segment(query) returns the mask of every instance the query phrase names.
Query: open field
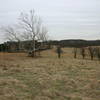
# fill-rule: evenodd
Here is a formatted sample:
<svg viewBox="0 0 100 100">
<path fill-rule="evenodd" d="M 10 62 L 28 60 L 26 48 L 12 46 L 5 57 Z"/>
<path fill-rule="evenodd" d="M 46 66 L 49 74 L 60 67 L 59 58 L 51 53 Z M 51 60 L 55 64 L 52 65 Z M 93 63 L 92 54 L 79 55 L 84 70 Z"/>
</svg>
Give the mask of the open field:
<svg viewBox="0 0 100 100">
<path fill-rule="evenodd" d="M 71 48 L 67 48 L 65 49 L 64 50 L 64 54 L 63 54 L 61 59 L 58 59 L 55 50 L 50 50 L 42 52 L 41 57 L 39 58 L 33 58 L 27 57 L 27 54 L 23 53 L 0 53 L 0 100 L 100 100 L 100 62 L 96 60 L 91 61 L 89 58 L 83 60 L 80 56 L 76 59 L 74 59 L 72 54 L 72 50 Z"/>
</svg>

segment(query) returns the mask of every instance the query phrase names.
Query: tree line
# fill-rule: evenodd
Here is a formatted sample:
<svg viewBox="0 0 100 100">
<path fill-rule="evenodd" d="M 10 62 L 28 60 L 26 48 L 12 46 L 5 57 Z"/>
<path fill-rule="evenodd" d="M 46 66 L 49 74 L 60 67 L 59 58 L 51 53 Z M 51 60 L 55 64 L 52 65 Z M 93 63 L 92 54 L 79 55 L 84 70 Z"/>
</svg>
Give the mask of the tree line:
<svg viewBox="0 0 100 100">
<path fill-rule="evenodd" d="M 96 46 L 97 47 L 93 46 L 90 46 L 86 47 L 74 48 L 73 53 L 74 51 L 74 58 L 77 58 L 78 56 L 78 52 L 82 57 L 84 59 L 88 56 L 90 56 L 90 59 L 93 60 L 94 58 L 98 58 L 99 61 L 100 59 L 100 47 Z"/>
</svg>

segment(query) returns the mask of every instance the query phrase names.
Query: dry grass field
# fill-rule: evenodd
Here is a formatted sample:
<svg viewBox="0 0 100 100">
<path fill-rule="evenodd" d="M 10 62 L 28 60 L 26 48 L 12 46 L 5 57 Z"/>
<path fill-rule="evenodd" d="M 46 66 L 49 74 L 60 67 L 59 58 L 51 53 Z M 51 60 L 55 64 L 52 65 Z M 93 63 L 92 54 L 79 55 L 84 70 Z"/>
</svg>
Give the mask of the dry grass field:
<svg viewBox="0 0 100 100">
<path fill-rule="evenodd" d="M 28 57 L 27 58 L 27 54 L 23 53 L 0 53 L 0 100 L 100 100 L 100 62 L 95 59 L 96 60 L 91 61 L 89 57 L 83 60 L 80 56 L 76 59 L 73 58 L 72 50 L 71 48 L 67 48 L 65 49 L 61 59 L 58 59 L 55 50 L 50 50 L 42 52 L 41 57 L 34 58 Z"/>
</svg>

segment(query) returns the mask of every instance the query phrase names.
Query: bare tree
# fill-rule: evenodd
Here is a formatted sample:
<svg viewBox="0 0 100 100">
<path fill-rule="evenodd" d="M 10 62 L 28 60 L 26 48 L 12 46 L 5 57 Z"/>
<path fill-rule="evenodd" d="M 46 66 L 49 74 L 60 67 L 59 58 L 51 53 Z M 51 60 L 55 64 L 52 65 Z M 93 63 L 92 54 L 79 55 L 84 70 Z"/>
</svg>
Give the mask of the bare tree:
<svg viewBox="0 0 100 100">
<path fill-rule="evenodd" d="M 13 41 L 18 41 L 16 42 L 21 41 L 21 35 L 20 34 L 14 26 L 12 27 L 13 26 L 8 26 L 6 27 L 2 27 L 3 32 L 4 30 L 6 40 Z"/>
<path fill-rule="evenodd" d="M 33 41 L 33 56 L 35 56 L 36 45 L 35 47 L 35 44 L 37 43 L 35 43 L 39 36 L 43 37 L 41 36 L 46 33 L 41 32 L 42 28 L 42 22 L 40 18 L 41 17 L 36 16 L 34 10 L 32 10 L 28 13 L 21 13 L 20 18 L 19 17 L 21 27 L 26 31 L 23 33 L 27 34 L 27 38 L 28 38 Z"/>
<path fill-rule="evenodd" d="M 19 42 L 25 40 L 31 40 L 33 45 L 32 48 L 33 46 L 33 57 L 35 56 L 36 46 L 36 41 L 40 40 L 43 41 L 41 42 L 46 41 L 47 37 L 47 32 L 48 32 L 46 28 L 46 26 L 45 28 L 42 24 L 41 18 L 36 15 L 34 11 L 35 10 L 32 10 L 28 13 L 21 13 L 19 19 L 19 24 L 15 26 L 11 27 L 13 26 L 4 27 L 3 30 L 6 34 L 6 39 L 11 41 L 15 41 Z"/>
<path fill-rule="evenodd" d="M 44 46 L 44 42 L 47 42 L 48 38 L 48 32 L 47 28 L 43 26 L 41 29 L 41 31 L 38 35 L 37 37 L 40 42 L 41 42 L 41 46 L 42 48 Z"/>
<path fill-rule="evenodd" d="M 98 50 L 97 56 L 99 61 L 100 61 L 100 47 Z"/>
<path fill-rule="evenodd" d="M 95 48 L 96 55 L 99 61 L 100 61 L 100 48 L 98 47 Z"/>
<path fill-rule="evenodd" d="M 20 47 L 20 41 L 22 40 L 20 32 L 19 32 L 15 26 L 14 24 L 13 26 L 9 26 L 3 27 L 1 28 L 5 34 L 5 39 L 8 41 L 12 41 L 10 42 L 16 41 L 17 42 L 17 46 L 19 48 L 17 48 L 19 51 Z"/>
<path fill-rule="evenodd" d="M 96 50 L 92 47 L 88 47 L 89 53 L 91 57 L 91 60 L 93 60 L 95 51 Z"/>
<path fill-rule="evenodd" d="M 85 52 L 85 48 L 83 46 L 81 49 L 80 47 L 80 52 L 83 58 L 84 59 L 86 55 Z"/>
<path fill-rule="evenodd" d="M 38 35 L 38 40 L 42 41 L 43 42 L 47 41 L 48 39 L 48 34 L 47 36 L 48 31 L 46 27 L 43 26 L 41 29 L 41 31 Z"/>
</svg>

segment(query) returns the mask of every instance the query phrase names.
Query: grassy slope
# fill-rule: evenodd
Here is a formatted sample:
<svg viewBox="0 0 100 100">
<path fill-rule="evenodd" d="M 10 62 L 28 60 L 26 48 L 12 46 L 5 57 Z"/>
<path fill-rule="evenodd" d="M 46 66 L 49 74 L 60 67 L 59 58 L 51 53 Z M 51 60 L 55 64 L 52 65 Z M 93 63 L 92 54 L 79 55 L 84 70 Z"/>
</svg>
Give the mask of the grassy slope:
<svg viewBox="0 0 100 100">
<path fill-rule="evenodd" d="M 6 53 L 0 53 L 0 100 L 100 100 L 100 61 L 83 60 L 81 58 L 75 59 L 73 58 L 72 51 L 71 49 L 64 49 L 65 54 L 64 52 L 62 59 L 58 59 L 56 55 L 54 50 L 46 51 L 41 54 L 44 55 L 40 58 L 37 58 L 35 59 L 27 57 L 27 55 L 25 54 L 19 53 L 21 54 L 12 53 L 14 54 Z"/>
</svg>

